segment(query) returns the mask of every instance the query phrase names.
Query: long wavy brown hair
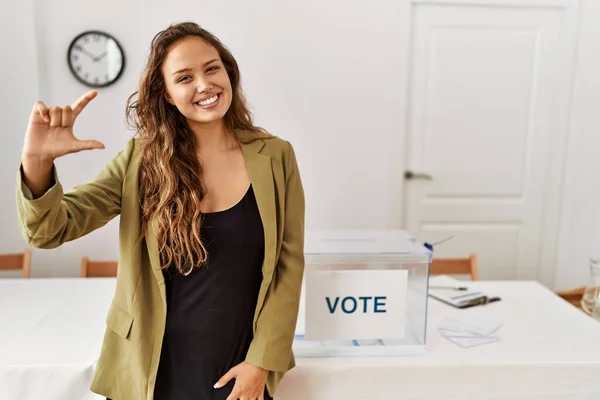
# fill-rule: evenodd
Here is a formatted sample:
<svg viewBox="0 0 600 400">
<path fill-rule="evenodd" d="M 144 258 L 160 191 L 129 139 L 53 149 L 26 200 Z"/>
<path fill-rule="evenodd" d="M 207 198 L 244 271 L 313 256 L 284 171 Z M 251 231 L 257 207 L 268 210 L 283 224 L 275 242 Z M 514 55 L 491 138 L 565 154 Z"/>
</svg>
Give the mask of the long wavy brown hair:
<svg viewBox="0 0 600 400">
<path fill-rule="evenodd" d="M 174 267 L 180 272 L 187 275 L 195 268 L 200 267 L 206 262 L 208 255 L 201 236 L 202 215 L 200 205 L 205 194 L 202 184 L 202 169 L 196 154 L 196 139 L 185 118 L 176 107 L 168 102 L 165 95 L 166 88 L 162 72 L 162 65 L 171 46 L 176 42 L 188 36 L 198 36 L 217 50 L 229 77 L 232 89 L 232 103 L 224 117 L 225 126 L 240 143 L 237 131 L 253 132 L 250 141 L 269 136 L 263 129 L 254 125 L 241 88 L 238 64 L 232 54 L 216 37 L 193 22 L 184 22 L 172 25 L 157 34 L 152 40 L 150 54 L 138 86 L 138 90 L 130 96 L 127 102 L 127 122 L 136 130 L 141 150 L 140 176 L 141 232 L 138 243 L 144 238 L 153 217 L 157 231 L 161 268 Z"/>
</svg>

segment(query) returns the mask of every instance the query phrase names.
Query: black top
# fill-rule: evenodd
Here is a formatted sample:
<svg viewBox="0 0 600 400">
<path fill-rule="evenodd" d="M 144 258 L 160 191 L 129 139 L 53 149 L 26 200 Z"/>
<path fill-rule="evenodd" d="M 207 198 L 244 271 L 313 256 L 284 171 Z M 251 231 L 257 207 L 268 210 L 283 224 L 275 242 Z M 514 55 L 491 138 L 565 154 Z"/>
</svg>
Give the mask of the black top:
<svg viewBox="0 0 600 400">
<path fill-rule="evenodd" d="M 258 294 L 262 279 L 262 266 L 264 255 L 264 233 L 254 193 L 251 186 L 239 203 L 224 211 L 204 214 L 201 233 L 208 255 L 208 262 L 187 276 L 177 273 L 175 269 L 164 270 L 167 298 L 167 312 L 166 327 L 155 389 L 155 400 L 226 400 L 236 382 L 234 378 L 224 388 L 214 389 L 213 385 L 231 368 L 244 361 L 253 337 L 252 325 Z M 265 388 L 265 400 L 270 398 Z"/>
</svg>

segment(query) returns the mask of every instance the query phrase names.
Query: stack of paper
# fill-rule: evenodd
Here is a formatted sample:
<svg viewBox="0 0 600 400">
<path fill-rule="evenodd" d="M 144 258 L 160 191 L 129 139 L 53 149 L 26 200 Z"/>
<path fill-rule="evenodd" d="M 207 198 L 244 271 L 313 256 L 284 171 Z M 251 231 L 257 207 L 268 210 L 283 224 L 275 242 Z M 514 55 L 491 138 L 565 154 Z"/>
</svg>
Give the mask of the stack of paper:
<svg viewBox="0 0 600 400">
<path fill-rule="evenodd" d="M 469 347 L 494 342 L 500 340 L 497 334 L 501 324 L 468 316 L 459 316 L 445 319 L 439 324 L 438 328 L 441 334 L 449 340 L 462 347 Z"/>
<path fill-rule="evenodd" d="M 487 294 L 472 287 L 472 282 L 468 282 L 460 281 L 446 275 L 441 275 L 439 276 L 434 276 L 429 278 L 429 296 L 446 304 L 459 308 L 463 308 L 472 305 L 484 303 L 487 301 Z"/>
</svg>

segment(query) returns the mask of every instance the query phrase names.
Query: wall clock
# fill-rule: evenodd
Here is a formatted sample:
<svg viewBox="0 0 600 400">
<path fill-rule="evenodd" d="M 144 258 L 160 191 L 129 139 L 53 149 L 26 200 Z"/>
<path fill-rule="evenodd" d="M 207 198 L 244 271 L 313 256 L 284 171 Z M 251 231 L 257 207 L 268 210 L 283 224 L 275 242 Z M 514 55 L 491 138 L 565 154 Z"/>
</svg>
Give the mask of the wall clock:
<svg viewBox="0 0 600 400">
<path fill-rule="evenodd" d="M 99 88 L 108 86 L 116 82 L 123 72 L 125 65 L 125 56 L 122 47 L 114 37 L 104 32 L 98 31 L 85 31 L 73 39 L 68 50 L 67 59 L 70 70 L 77 80 L 87 86 L 94 88 Z"/>
</svg>

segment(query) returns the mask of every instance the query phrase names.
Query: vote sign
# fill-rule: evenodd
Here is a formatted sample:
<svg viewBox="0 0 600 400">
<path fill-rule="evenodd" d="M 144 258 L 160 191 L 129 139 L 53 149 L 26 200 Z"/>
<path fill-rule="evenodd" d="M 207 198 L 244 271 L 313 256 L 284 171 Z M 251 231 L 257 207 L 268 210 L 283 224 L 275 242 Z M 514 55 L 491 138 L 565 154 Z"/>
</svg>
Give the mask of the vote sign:
<svg viewBox="0 0 600 400">
<path fill-rule="evenodd" d="M 404 270 L 354 270 L 340 271 L 308 270 L 306 274 L 306 331 L 305 336 L 307 340 L 402 339 L 405 334 L 407 286 L 408 271 Z"/>
</svg>

